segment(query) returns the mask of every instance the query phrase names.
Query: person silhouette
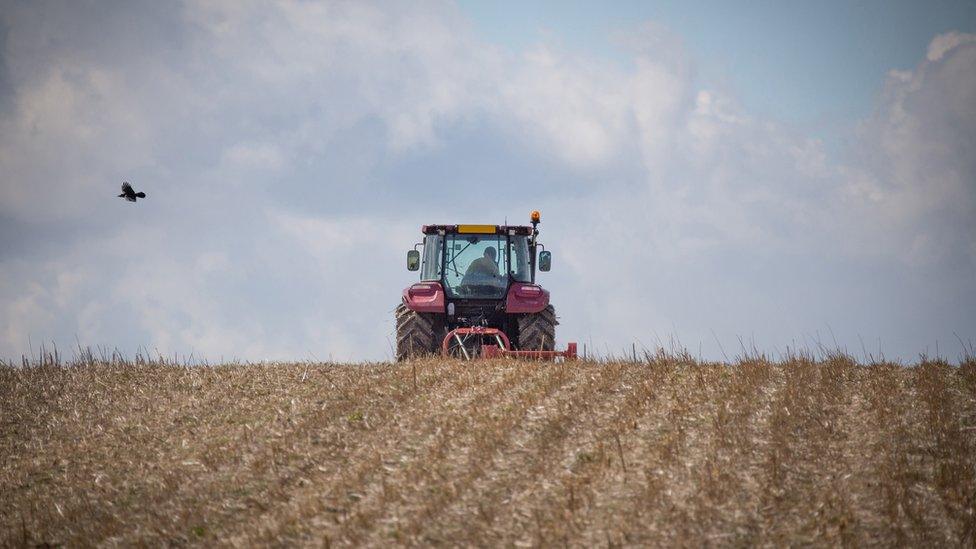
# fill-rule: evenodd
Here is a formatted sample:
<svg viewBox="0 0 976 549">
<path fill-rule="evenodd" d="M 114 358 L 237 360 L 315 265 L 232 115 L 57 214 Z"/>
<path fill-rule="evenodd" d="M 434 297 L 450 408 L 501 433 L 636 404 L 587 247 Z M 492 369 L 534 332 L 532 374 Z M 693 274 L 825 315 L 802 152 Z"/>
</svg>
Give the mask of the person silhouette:
<svg viewBox="0 0 976 549">
<path fill-rule="evenodd" d="M 485 249 L 483 256 L 475 260 L 471 263 L 466 271 L 465 276 L 472 275 L 476 275 L 499 276 L 499 271 L 496 262 L 497 252 L 494 247 L 490 246 Z"/>
</svg>

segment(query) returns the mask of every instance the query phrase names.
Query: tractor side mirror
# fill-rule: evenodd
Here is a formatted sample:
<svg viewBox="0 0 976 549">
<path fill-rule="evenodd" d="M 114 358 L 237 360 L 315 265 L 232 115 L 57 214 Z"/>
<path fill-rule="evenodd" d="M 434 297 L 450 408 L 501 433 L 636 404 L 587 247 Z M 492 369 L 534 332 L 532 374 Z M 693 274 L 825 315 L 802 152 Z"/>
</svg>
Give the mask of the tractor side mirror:
<svg viewBox="0 0 976 549">
<path fill-rule="evenodd" d="M 551 252 L 547 251 L 541 251 L 539 254 L 539 270 L 545 272 L 550 271 L 551 267 Z"/>
<path fill-rule="evenodd" d="M 407 253 L 407 269 L 410 271 L 415 271 L 419 270 L 420 264 L 420 255 L 419 251 L 415 250 L 409 250 Z"/>
</svg>

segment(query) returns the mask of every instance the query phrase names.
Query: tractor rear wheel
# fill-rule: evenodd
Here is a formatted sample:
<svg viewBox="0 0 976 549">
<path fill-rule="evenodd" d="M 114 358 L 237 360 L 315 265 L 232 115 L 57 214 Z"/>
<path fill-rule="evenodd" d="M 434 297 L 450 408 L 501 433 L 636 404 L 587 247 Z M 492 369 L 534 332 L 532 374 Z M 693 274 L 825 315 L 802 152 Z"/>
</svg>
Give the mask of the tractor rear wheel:
<svg viewBox="0 0 976 549">
<path fill-rule="evenodd" d="M 518 320 L 519 333 L 518 338 L 520 350 L 543 350 L 550 351 L 555 349 L 555 327 L 558 323 L 553 306 L 549 305 L 544 309 L 537 313 L 522 315 Z"/>
<path fill-rule="evenodd" d="M 412 358 L 430 355 L 436 351 L 440 341 L 436 339 L 439 332 L 436 325 L 433 315 L 419 313 L 411 310 L 401 303 L 395 310 L 397 336 L 396 361 L 402 361 Z"/>
</svg>

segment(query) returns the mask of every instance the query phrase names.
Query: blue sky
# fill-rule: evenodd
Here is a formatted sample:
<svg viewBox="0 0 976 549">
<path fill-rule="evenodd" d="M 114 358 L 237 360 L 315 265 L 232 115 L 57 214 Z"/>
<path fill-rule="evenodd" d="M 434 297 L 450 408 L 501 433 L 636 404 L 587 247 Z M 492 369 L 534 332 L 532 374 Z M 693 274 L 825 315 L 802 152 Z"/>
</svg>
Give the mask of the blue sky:
<svg viewBox="0 0 976 549">
<path fill-rule="evenodd" d="M 971 32 L 976 31 L 976 3 L 965 1 L 946 2 L 890 1 L 824 2 L 783 1 L 612 2 L 546 1 L 536 2 L 482 2 L 465 0 L 459 4 L 484 39 L 518 52 L 542 40 L 557 40 L 565 46 L 626 64 L 630 56 L 614 36 L 622 30 L 650 20 L 669 29 L 687 46 L 701 81 L 730 88 L 749 110 L 797 125 L 828 140 L 843 139 L 857 120 L 870 114 L 888 70 L 914 68 L 920 56 L 934 35 L 953 30 Z"/>
<path fill-rule="evenodd" d="M 6 2 L 0 10 L 0 357 L 15 359 L 44 341 L 202 358 L 381 360 L 391 357 L 392 310 L 415 275 L 402 267 L 423 223 L 521 221 L 533 208 L 543 211 L 543 241 L 554 256 L 554 270 L 541 277 L 560 315 L 559 341 L 576 340 L 607 353 L 677 342 L 713 360 L 741 353 L 741 342 L 772 354 L 835 344 L 855 354 L 911 360 L 924 353 L 955 357 L 976 337 L 976 40 L 971 4 L 890 3 L 646 4 L 385 3 L 284 1 L 272 4 L 186 0 L 169 6 L 149 1 L 108 3 Z M 122 179 L 149 195 L 134 206 L 115 197 Z"/>
</svg>

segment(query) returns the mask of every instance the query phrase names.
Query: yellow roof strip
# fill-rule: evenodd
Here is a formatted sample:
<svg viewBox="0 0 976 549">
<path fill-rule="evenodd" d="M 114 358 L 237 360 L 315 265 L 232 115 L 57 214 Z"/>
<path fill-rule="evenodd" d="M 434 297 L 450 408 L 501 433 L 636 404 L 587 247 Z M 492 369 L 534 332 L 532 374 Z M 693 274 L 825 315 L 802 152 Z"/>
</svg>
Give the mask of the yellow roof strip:
<svg viewBox="0 0 976 549">
<path fill-rule="evenodd" d="M 457 232 L 460 233 L 485 233 L 492 234 L 496 233 L 497 229 L 497 225 L 484 225 L 467 224 L 463 225 L 458 225 Z"/>
</svg>

